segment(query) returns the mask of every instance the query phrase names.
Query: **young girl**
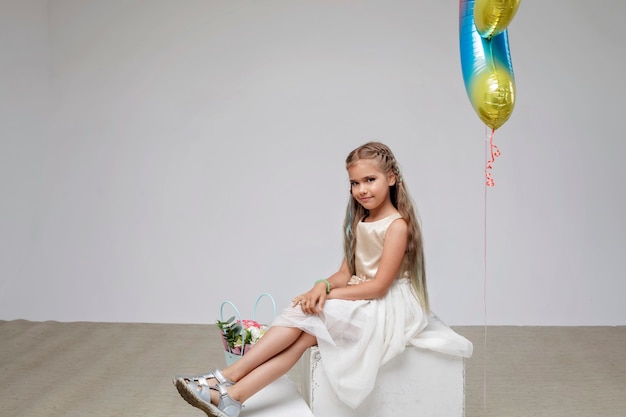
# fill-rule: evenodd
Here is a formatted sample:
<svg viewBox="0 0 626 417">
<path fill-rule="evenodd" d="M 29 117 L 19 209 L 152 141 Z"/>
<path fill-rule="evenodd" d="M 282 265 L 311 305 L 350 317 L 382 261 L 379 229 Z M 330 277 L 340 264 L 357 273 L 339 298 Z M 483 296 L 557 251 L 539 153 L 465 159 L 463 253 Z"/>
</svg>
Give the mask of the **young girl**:
<svg viewBox="0 0 626 417">
<path fill-rule="evenodd" d="M 327 279 L 317 281 L 309 291 L 294 298 L 291 305 L 276 319 L 267 333 L 241 359 L 223 370 L 215 370 L 205 375 L 176 377 L 174 382 L 181 396 L 192 405 L 206 412 L 208 416 L 237 417 L 244 401 L 288 371 L 309 347 L 318 344 L 322 365 L 332 387 L 340 399 L 355 409 L 373 389 L 379 367 L 400 353 L 426 327 L 429 308 L 424 267 L 422 236 L 415 212 L 395 158 L 390 149 L 382 143 L 369 142 L 352 151 L 346 159 L 351 195 L 344 224 L 344 260 L 339 270 Z"/>
</svg>

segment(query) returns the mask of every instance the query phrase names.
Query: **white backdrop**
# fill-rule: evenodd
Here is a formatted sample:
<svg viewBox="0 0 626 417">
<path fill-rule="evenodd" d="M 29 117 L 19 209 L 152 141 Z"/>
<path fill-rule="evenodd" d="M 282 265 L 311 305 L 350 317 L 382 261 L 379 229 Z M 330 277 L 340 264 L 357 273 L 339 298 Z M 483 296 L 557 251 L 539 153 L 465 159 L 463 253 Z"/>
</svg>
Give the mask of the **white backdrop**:
<svg viewBox="0 0 626 417">
<path fill-rule="evenodd" d="M 484 226 L 487 230 L 487 323 L 497 325 L 626 325 L 624 257 L 626 222 L 623 115 L 625 46 L 619 26 L 626 17 L 626 3 L 619 1 L 524 0 L 509 32 L 519 98 L 511 119 L 495 133 L 502 155 L 494 164 L 495 187 L 488 190 L 485 206 L 484 167 L 485 130 L 465 96 L 459 61 L 457 1 L 397 0 L 359 1 L 59 0 L 1 0 L 0 5 L 0 319 L 210 323 L 216 319 L 221 300 L 235 301 L 248 316 L 258 293 L 271 291 L 280 306 L 338 268 L 341 258 L 341 224 L 349 190 L 343 162 L 349 150 L 372 138 L 386 142 L 395 152 L 422 217 L 432 309 L 451 325 L 484 323 Z"/>
</svg>

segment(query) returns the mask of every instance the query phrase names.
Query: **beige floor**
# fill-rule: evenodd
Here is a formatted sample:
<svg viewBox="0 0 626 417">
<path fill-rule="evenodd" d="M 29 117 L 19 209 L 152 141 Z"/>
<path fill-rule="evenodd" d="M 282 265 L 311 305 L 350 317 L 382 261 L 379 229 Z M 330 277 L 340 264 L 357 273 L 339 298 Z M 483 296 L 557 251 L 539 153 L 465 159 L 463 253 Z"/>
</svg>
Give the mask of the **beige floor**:
<svg viewBox="0 0 626 417">
<path fill-rule="evenodd" d="M 205 415 L 182 401 L 171 383 L 171 376 L 180 373 L 194 373 L 222 365 L 224 361 L 216 326 L 210 325 L 79 323 L 32 322 L 19 320 L 0 322 L 0 417 L 141 416 L 201 416 Z M 486 356 L 484 346 L 484 327 L 455 327 L 458 332 L 474 341 L 475 355 L 466 364 L 466 417 L 504 417 L 621 417 L 626 416 L 626 327 L 489 327 Z M 485 368 L 486 372 L 486 404 L 484 392 Z"/>
</svg>

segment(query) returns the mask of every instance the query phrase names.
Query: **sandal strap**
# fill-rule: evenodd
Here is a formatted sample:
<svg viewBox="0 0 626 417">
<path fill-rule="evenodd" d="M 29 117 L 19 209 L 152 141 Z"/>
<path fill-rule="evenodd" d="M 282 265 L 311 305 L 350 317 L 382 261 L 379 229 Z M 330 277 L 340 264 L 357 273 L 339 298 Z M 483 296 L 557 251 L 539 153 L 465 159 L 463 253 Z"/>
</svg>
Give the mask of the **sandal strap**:
<svg viewBox="0 0 626 417">
<path fill-rule="evenodd" d="M 220 384 L 230 385 L 234 385 L 236 383 L 235 382 L 225 377 L 222 373 L 220 369 L 214 369 L 211 373 L 215 378 L 218 382 Z"/>
<path fill-rule="evenodd" d="M 237 417 L 241 411 L 242 405 L 240 402 L 235 400 L 228 394 L 227 387 L 225 384 L 218 383 L 217 385 L 209 387 L 210 389 L 218 391 L 220 395 L 218 406 L 219 410 L 229 417 Z"/>
<path fill-rule="evenodd" d="M 218 384 L 208 387 L 211 389 L 219 392 L 220 396 L 228 396 L 228 392 L 226 387 L 224 384 L 218 383 Z"/>
<path fill-rule="evenodd" d="M 211 398 L 210 391 L 215 388 L 206 385 L 196 385 L 198 386 L 190 389 L 195 390 L 195 394 L 199 397 L 204 401 L 208 403 L 211 403 Z"/>
<path fill-rule="evenodd" d="M 198 385 L 209 386 L 208 379 L 216 379 L 218 383 L 225 384 L 226 386 L 230 386 L 235 384 L 235 382 L 225 377 L 219 369 L 215 369 L 210 372 L 202 375 L 197 375 L 193 376 L 191 375 L 187 375 L 177 376 L 176 378 L 188 380 L 197 384 Z"/>
</svg>

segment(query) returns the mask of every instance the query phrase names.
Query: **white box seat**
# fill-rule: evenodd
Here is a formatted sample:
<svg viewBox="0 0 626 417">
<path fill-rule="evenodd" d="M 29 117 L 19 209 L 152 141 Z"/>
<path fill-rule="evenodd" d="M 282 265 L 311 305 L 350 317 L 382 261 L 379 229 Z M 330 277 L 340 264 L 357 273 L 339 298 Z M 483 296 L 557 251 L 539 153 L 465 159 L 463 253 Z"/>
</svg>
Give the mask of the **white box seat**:
<svg viewBox="0 0 626 417">
<path fill-rule="evenodd" d="M 303 398 L 299 395 L 296 384 L 286 376 L 283 376 L 266 387 L 251 397 L 245 402 L 244 407 L 241 412 L 240 417 L 314 417 L 314 415 Z"/>
<path fill-rule="evenodd" d="M 408 416 L 431 417 L 463 417 L 465 406 L 465 356 L 471 356 L 472 347 L 469 341 L 456 333 L 433 315 L 425 332 L 425 346 L 438 350 L 445 344 L 444 339 L 448 337 L 451 342 L 450 350 L 460 349 L 465 352 L 464 356 L 457 356 L 428 349 L 409 346 L 404 352 L 381 367 L 372 393 L 356 410 L 349 407 L 336 396 L 329 383 L 322 366 L 318 347 L 313 347 L 307 350 L 300 361 L 301 371 L 301 393 L 313 413 L 317 417 L 385 417 Z M 428 341 L 428 334 L 438 335 Z"/>
</svg>

